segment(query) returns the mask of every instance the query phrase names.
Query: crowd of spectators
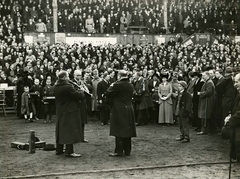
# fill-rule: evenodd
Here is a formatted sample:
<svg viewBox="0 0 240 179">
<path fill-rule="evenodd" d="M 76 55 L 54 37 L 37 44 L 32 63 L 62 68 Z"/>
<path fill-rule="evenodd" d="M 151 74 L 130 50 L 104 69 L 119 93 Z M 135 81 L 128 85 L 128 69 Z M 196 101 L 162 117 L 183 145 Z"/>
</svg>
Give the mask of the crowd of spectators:
<svg viewBox="0 0 240 179">
<path fill-rule="evenodd" d="M 165 44 L 157 44 L 137 45 L 133 44 L 121 45 L 121 44 L 102 46 L 96 46 L 80 44 L 81 45 L 75 44 L 71 46 L 67 44 L 56 44 L 50 45 L 46 43 L 44 44 L 37 44 L 30 45 L 26 43 L 20 43 L 17 45 L 9 45 L 5 42 L 1 42 L 0 55 L 0 62 L 1 80 L 7 80 L 10 85 L 14 84 L 23 71 L 28 71 L 32 78 L 37 78 L 43 81 L 48 74 L 54 79 L 56 79 L 56 71 L 63 69 L 69 71 L 70 77 L 75 69 L 81 69 L 91 74 L 94 69 L 98 69 L 100 73 L 107 71 L 116 71 L 120 69 L 125 69 L 131 71 L 135 69 L 144 70 L 154 70 L 155 72 L 160 74 L 162 70 L 167 70 L 170 72 L 176 71 L 181 75 L 187 74 L 189 70 L 200 71 L 206 66 L 211 66 L 215 69 L 220 69 L 224 70 L 226 66 L 239 67 L 240 59 L 240 44 L 234 42 L 229 39 L 224 39 L 217 44 L 209 45 L 190 45 L 185 47 L 175 40 L 175 38 L 170 38 L 170 41 Z"/>
<path fill-rule="evenodd" d="M 64 32 L 113 33 L 126 33 L 129 26 L 145 26 L 151 34 L 178 33 L 184 33 L 191 34 L 195 32 L 203 33 L 204 32 L 209 32 L 217 34 L 227 34 L 234 35 L 239 34 L 240 19 L 239 12 L 239 1 L 235 0 L 230 1 L 226 0 L 217 1 L 217 0 L 204 1 L 196 0 L 189 1 L 173 0 L 167 2 L 168 28 L 164 23 L 164 4 L 162 0 L 146 0 L 148 1 L 138 0 L 133 1 L 127 0 L 105 1 L 80 1 L 74 0 L 70 1 L 58 0 L 58 9 L 59 31 Z"/>
<path fill-rule="evenodd" d="M 52 0 L 41 0 L 37 1 L 29 0 L 21 0 L 23 1 L 15 0 L 2 0 L 0 3 L 0 40 L 6 41 L 9 45 L 13 42 L 19 43 L 23 42 L 23 32 L 53 32 L 53 19 L 52 4 Z"/>
<path fill-rule="evenodd" d="M 239 8 L 240 2 L 237 0 L 227 1 L 229 0 L 212 0 L 208 1 L 192 0 L 191 1 L 173 0 L 167 2 L 167 7 L 164 6 L 164 0 L 136 0 L 132 1 L 128 0 L 109 0 L 104 1 L 94 0 L 90 1 L 80 0 L 58 0 L 58 32 L 65 32 L 92 33 L 127 33 L 130 26 L 145 26 L 150 34 L 181 33 L 191 34 L 195 32 L 201 33 L 210 32 L 219 35 L 225 34 L 230 35 L 239 35 L 240 21 Z M 12 39 L 17 39 L 22 38 L 22 33 L 27 31 L 30 32 L 53 32 L 53 13 L 52 0 L 40 0 L 36 1 L 30 0 L 21 1 L 17 0 L 10 0 L 12 1 L 3 0 L 0 4 L 1 15 L 0 18 L 0 35 L 1 39 L 9 37 Z M 165 20 L 168 24 L 164 23 L 165 9 L 167 12 L 167 16 Z"/>
</svg>

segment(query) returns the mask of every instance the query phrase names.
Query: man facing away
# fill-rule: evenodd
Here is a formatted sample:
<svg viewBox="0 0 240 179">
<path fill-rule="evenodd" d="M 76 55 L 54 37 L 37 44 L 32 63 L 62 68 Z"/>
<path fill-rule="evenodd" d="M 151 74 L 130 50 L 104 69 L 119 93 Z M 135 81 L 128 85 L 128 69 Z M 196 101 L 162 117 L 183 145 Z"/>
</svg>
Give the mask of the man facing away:
<svg viewBox="0 0 240 179">
<path fill-rule="evenodd" d="M 112 153 L 109 155 L 115 157 L 118 156 L 129 156 L 131 152 L 131 138 L 136 136 L 135 118 L 134 111 L 132 103 L 132 100 L 134 89 L 133 85 L 129 82 L 128 76 L 128 72 L 124 70 L 120 70 L 118 73 L 119 81 L 110 86 L 106 92 L 106 97 L 109 98 L 113 98 L 113 104 L 111 108 L 110 127 L 110 134 L 111 136 L 115 136 L 115 149 L 114 153 Z"/>
<path fill-rule="evenodd" d="M 59 155 L 64 153 L 63 149 L 64 145 L 66 146 L 65 153 L 66 157 L 79 157 L 82 155 L 74 153 L 73 144 L 77 143 L 82 141 L 81 115 L 80 113 L 79 100 L 85 99 L 84 98 L 84 93 L 81 91 L 76 91 L 73 86 L 69 82 L 69 76 L 67 72 L 65 71 L 60 71 L 58 74 L 58 79 L 55 84 L 54 89 L 56 108 L 56 114 L 57 118 L 56 123 L 56 154 Z"/>
</svg>

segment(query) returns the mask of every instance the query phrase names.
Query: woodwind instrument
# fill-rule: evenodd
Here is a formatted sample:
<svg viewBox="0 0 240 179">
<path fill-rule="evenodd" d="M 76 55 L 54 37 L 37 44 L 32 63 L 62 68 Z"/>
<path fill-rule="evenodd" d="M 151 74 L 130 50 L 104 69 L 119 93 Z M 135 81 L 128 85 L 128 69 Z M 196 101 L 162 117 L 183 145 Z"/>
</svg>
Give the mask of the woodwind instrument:
<svg viewBox="0 0 240 179">
<path fill-rule="evenodd" d="M 80 85 L 75 82 L 74 82 L 70 80 L 69 81 L 70 83 L 75 86 L 81 90 L 85 93 L 91 96 L 93 95 L 87 91 Z"/>
</svg>

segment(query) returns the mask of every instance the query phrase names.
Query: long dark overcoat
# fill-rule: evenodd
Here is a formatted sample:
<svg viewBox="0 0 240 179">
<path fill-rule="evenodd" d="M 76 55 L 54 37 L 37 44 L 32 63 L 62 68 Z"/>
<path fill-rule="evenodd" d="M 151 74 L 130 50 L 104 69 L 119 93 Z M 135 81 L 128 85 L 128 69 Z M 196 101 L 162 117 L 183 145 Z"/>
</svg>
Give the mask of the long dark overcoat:
<svg viewBox="0 0 240 179">
<path fill-rule="evenodd" d="M 72 85 L 68 82 L 64 80 L 57 80 L 57 81 L 54 87 L 54 91 L 56 106 L 56 114 L 57 118 L 56 123 L 56 142 L 59 144 L 72 144 L 82 141 L 81 117 L 80 109 L 79 104 L 79 99 L 80 100 L 84 98 L 84 94 L 85 93 L 76 91 Z"/>
<path fill-rule="evenodd" d="M 231 111 L 232 107 L 233 107 L 233 103 L 237 95 L 237 91 L 235 87 L 234 88 L 234 83 L 232 78 L 231 76 L 229 77 L 224 78 L 221 82 L 216 85 L 216 90 L 219 95 L 222 95 L 222 107 L 224 110 Z"/>
<path fill-rule="evenodd" d="M 134 83 L 134 88 L 137 93 L 141 94 L 141 101 L 140 103 L 136 105 L 136 110 L 141 110 L 149 108 L 154 106 L 153 103 L 149 90 L 149 83 L 147 79 L 140 78 L 139 80 Z"/>
<path fill-rule="evenodd" d="M 106 97 L 109 98 L 113 98 L 113 106 L 111 107 L 110 122 L 110 135 L 112 136 L 119 137 L 123 138 L 136 137 L 135 117 L 132 102 L 132 100 L 134 89 L 133 85 L 130 83 L 128 79 L 122 79 L 114 84 L 113 86 L 110 86 L 106 92 Z"/>
<path fill-rule="evenodd" d="M 198 113 L 198 117 L 204 119 L 211 119 L 214 111 L 213 112 L 214 107 L 215 93 L 215 87 L 213 81 L 210 79 L 208 79 L 203 85 L 201 89 L 199 98 Z"/>
</svg>

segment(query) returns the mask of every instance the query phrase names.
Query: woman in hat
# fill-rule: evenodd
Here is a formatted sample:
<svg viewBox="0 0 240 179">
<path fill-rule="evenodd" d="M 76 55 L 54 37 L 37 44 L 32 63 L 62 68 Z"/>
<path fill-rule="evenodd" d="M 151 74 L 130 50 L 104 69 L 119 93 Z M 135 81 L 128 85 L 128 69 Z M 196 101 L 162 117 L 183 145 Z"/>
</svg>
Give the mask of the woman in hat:
<svg viewBox="0 0 240 179">
<path fill-rule="evenodd" d="M 173 113 L 172 100 L 171 95 L 172 97 L 172 84 L 167 81 L 168 77 L 168 74 L 164 74 L 160 76 L 162 77 L 161 78 L 162 82 L 159 86 L 158 90 L 159 100 L 159 114 L 158 123 L 163 124 L 173 124 Z"/>
</svg>

